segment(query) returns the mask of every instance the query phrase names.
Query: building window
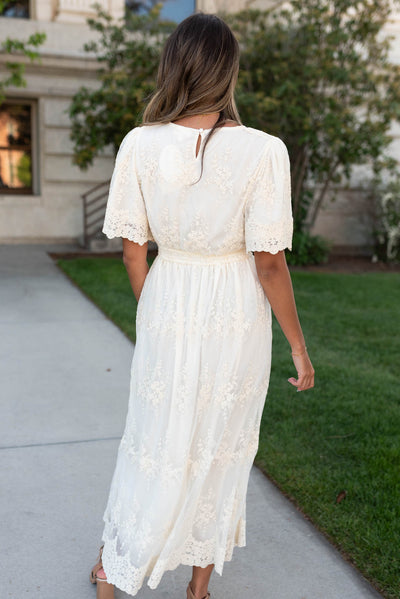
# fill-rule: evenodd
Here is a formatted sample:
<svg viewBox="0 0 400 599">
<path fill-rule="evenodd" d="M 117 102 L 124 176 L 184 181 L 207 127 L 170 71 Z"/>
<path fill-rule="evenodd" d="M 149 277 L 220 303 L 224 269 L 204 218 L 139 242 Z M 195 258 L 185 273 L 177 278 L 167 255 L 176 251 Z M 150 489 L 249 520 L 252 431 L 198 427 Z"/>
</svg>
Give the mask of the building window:
<svg viewBox="0 0 400 599">
<path fill-rule="evenodd" d="M 32 102 L 19 103 L 7 101 L 0 105 L 0 194 L 32 194 L 34 190 L 34 176 L 32 146 L 33 111 L 34 106 Z"/>
<path fill-rule="evenodd" d="M 161 16 L 166 19 L 174 21 L 178 23 L 185 19 L 187 17 L 194 13 L 195 9 L 195 0 L 166 0 L 163 4 L 161 12 Z"/>
<path fill-rule="evenodd" d="M 30 16 L 29 0 L 10 0 L 0 4 L 0 17 L 19 18 L 29 18 Z"/>
<path fill-rule="evenodd" d="M 196 0 L 164 0 L 161 11 L 161 17 L 165 19 L 173 21 L 177 23 L 181 22 L 184 19 L 194 13 L 196 6 Z M 125 0 L 125 4 L 128 11 L 142 14 L 148 11 L 155 3 L 151 0 Z"/>
</svg>

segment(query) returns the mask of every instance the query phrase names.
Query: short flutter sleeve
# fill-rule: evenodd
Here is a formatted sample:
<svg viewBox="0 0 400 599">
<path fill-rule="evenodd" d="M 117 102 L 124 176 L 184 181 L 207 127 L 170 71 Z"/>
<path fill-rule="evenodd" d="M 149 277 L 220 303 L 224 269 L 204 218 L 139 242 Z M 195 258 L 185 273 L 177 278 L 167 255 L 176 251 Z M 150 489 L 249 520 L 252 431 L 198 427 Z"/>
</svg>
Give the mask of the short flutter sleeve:
<svg viewBox="0 0 400 599">
<path fill-rule="evenodd" d="M 142 245 L 149 240 L 154 240 L 150 229 L 144 200 L 141 189 L 137 171 L 136 158 L 136 147 L 139 128 L 135 128 L 124 137 L 117 154 L 111 182 L 102 232 L 109 238 L 122 237 L 138 243 Z"/>
<path fill-rule="evenodd" d="M 246 194 L 245 213 L 245 242 L 247 251 L 264 251 L 274 254 L 286 248 L 292 249 L 293 224 L 291 198 L 290 163 L 287 148 L 283 141 L 271 135 L 262 154 L 248 186 Z"/>
</svg>

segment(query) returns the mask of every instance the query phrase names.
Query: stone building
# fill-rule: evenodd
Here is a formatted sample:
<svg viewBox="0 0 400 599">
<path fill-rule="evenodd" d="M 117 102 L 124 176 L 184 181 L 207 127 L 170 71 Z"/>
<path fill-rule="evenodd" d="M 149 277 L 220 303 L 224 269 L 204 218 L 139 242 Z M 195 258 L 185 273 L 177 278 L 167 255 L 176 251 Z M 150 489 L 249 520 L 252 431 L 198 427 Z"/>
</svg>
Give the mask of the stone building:
<svg viewBox="0 0 400 599">
<path fill-rule="evenodd" d="M 83 44 L 94 36 L 86 24 L 87 17 L 93 15 L 92 0 L 10 0 L 0 17 L 0 39 L 12 38 L 27 39 L 33 32 L 45 32 L 47 41 L 40 49 L 41 61 L 26 65 L 27 88 L 8 88 L 6 102 L 0 106 L 0 243 L 46 242 L 61 243 L 83 241 L 83 224 L 82 195 L 111 176 L 114 158 L 110 149 L 106 150 L 95 161 L 93 166 L 84 172 L 72 164 L 72 143 L 69 137 L 70 127 L 68 109 L 72 97 L 81 85 L 96 86 L 96 59 L 83 51 Z M 359 253 L 368 251 L 371 241 L 367 211 L 362 196 L 355 189 L 341 194 L 338 200 L 323 207 L 313 230 L 332 240 L 337 248 Z M 208 13 L 223 9 L 235 10 L 243 7 L 247 0 L 196 0 L 169 0 L 165 5 L 165 15 L 178 21 L 197 9 Z M 392 21 L 387 27 L 388 31 L 395 34 L 398 40 L 393 49 L 393 59 L 400 64 L 400 12 L 394 12 Z M 100 0 L 99 4 L 115 18 L 122 18 L 125 9 L 124 0 Z M 400 127 L 393 130 L 398 139 L 393 145 L 393 152 L 400 155 Z M 4 54 L 0 54 L 0 77 L 7 59 Z M 271 0 L 256 0 L 257 5 L 265 7 L 271 4 Z"/>
</svg>

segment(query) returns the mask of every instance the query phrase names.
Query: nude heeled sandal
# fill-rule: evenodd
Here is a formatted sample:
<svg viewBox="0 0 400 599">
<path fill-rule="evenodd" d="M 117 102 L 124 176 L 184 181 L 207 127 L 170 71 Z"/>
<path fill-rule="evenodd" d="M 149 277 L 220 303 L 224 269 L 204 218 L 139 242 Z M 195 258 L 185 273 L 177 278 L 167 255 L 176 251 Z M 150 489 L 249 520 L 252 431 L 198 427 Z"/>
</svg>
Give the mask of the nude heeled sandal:
<svg viewBox="0 0 400 599">
<path fill-rule="evenodd" d="M 201 598 L 197 598 L 192 591 L 192 590 L 189 582 L 187 589 L 187 599 L 199 599 Z M 202 598 L 200 599 L 210 599 L 210 592 L 206 592 L 208 593 Z"/>
<path fill-rule="evenodd" d="M 107 577 L 103 568 L 102 561 L 102 554 L 104 545 L 102 545 L 99 551 L 99 555 L 97 563 L 93 567 L 90 573 L 90 582 L 93 584 L 97 584 L 97 590 L 96 599 L 114 599 L 114 585 L 107 583 Z"/>
</svg>

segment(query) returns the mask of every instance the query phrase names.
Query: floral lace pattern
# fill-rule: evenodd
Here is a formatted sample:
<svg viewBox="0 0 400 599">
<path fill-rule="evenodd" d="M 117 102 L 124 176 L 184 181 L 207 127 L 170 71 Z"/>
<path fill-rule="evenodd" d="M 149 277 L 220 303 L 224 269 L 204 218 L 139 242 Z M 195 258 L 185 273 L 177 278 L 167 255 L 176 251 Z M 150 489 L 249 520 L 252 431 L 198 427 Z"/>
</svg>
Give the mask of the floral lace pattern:
<svg viewBox="0 0 400 599">
<path fill-rule="evenodd" d="M 107 211 L 107 219 L 102 231 L 111 239 L 118 236 L 137 242 L 141 245 L 150 240 L 154 240 L 149 230 L 147 219 L 143 213 L 136 209 L 129 210 L 129 209 L 116 208 L 110 205 Z"/>
<path fill-rule="evenodd" d="M 109 581 L 134 597 L 147 579 L 148 586 L 156 589 L 164 572 L 182 564 L 203 566 L 214 563 L 216 572 L 222 574 L 224 563 L 232 559 L 233 548 L 246 545 L 246 496 L 249 474 L 258 446 L 260 422 L 268 387 L 271 363 L 271 309 L 257 275 L 253 251 L 275 252 L 290 246 L 292 232 L 289 167 L 286 148 L 278 138 L 244 127 L 222 129 L 210 141 L 205 152 L 203 176 L 199 179 L 201 161 L 194 155 L 199 132 L 172 124 L 136 128 L 124 140 L 117 157 L 103 231 L 110 236 L 122 236 L 142 244 L 153 238 L 160 248 L 145 280 L 136 314 L 137 339 L 132 362 L 128 411 L 104 516 L 103 565 Z"/>
</svg>

